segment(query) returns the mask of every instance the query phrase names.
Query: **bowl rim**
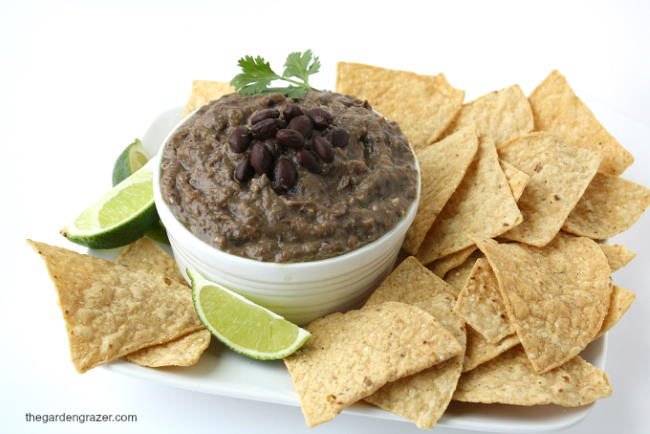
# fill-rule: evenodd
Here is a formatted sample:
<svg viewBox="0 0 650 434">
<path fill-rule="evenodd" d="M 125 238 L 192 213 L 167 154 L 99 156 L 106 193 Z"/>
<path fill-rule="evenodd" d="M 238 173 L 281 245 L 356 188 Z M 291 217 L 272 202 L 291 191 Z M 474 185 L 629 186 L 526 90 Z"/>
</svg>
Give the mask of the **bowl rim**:
<svg viewBox="0 0 650 434">
<path fill-rule="evenodd" d="M 232 254 L 219 249 L 209 244 L 194 234 L 182 223 L 177 219 L 163 199 L 160 187 L 160 168 L 163 151 L 167 143 L 177 130 L 196 114 L 203 106 L 196 109 L 180 120 L 169 132 L 162 141 L 157 153 L 152 157 L 153 163 L 153 190 L 154 202 L 159 216 L 166 229 L 177 242 L 179 238 L 176 234 L 182 234 L 183 239 L 193 243 L 191 250 L 199 250 L 201 255 L 221 257 L 225 260 L 236 262 L 242 265 L 248 265 L 270 269 L 276 269 L 280 266 L 284 269 L 304 270 L 315 267 L 335 266 L 374 249 L 392 238 L 394 234 L 404 229 L 405 233 L 414 221 L 421 197 L 421 172 L 416 153 L 409 141 L 409 147 L 414 159 L 417 177 L 416 196 L 402 218 L 394 224 L 392 228 L 380 237 L 358 248 L 333 257 L 311 261 L 289 262 L 282 263 L 261 261 Z M 379 112 L 373 111 L 383 117 Z"/>
</svg>

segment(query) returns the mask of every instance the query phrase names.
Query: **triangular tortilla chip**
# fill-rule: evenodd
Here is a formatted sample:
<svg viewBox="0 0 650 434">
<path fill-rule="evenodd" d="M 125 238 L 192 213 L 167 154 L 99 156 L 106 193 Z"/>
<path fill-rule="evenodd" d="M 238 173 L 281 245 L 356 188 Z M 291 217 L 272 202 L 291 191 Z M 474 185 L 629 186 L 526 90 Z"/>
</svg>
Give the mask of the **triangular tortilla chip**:
<svg viewBox="0 0 650 434">
<path fill-rule="evenodd" d="M 577 235 L 589 237 L 595 239 L 607 239 L 630 228 L 650 204 L 650 189 L 630 181 L 614 176 L 602 174 L 597 174 L 593 179 L 580 199 L 565 221 L 562 230 Z"/>
<path fill-rule="evenodd" d="M 507 179 L 515 202 L 519 200 L 530 178 L 531 177 L 511 164 L 503 160 L 500 160 L 500 164 Z"/>
<path fill-rule="evenodd" d="M 488 135 L 493 138 L 497 146 L 533 130 L 534 124 L 532 112 L 528 100 L 517 84 L 507 88 L 491 92 L 463 105 L 449 132 L 452 132 L 467 126 L 474 125 L 478 135 Z"/>
<path fill-rule="evenodd" d="M 151 273 L 161 274 L 176 281 L 187 285 L 185 280 L 181 273 L 175 260 L 153 241 L 148 238 L 144 237 L 126 246 L 116 259 L 116 263 L 124 266 L 141 270 Z"/>
<path fill-rule="evenodd" d="M 579 354 L 594 338 L 600 329 L 609 306 L 611 291 L 609 267 L 605 255 L 595 242 L 587 238 L 578 238 L 561 233 L 543 249 L 516 243 L 503 244 L 487 239 L 475 239 L 477 246 L 486 256 L 497 278 L 502 297 L 509 317 L 536 372 L 543 373 L 563 364 Z"/>
<path fill-rule="evenodd" d="M 163 276 L 130 269 L 99 258 L 33 241 L 28 242 L 45 260 L 49 273 L 56 287 L 68 334 L 72 359 L 78 371 L 82 372 L 143 348 L 167 342 L 189 333 L 203 328 L 195 312 L 191 296 L 191 289 Z"/>
<path fill-rule="evenodd" d="M 432 429 L 444 412 L 450 402 L 463 366 L 463 354 L 459 354 L 450 360 L 409 377 L 406 377 L 386 385 L 364 400 L 415 422 L 418 427 L 424 429 Z M 464 322 L 452 312 L 456 290 L 425 268 L 414 257 L 409 257 L 387 277 L 371 296 L 366 305 L 372 305 L 389 301 L 396 301 L 414 305 L 430 314 L 451 333 L 464 349 L 466 336 Z"/>
<path fill-rule="evenodd" d="M 463 367 L 463 372 L 467 372 L 472 370 L 484 363 L 495 358 L 506 351 L 520 343 L 519 337 L 514 333 L 506 337 L 499 342 L 494 344 L 490 343 L 479 333 L 473 329 L 470 325 L 466 325 L 467 333 L 467 343 Z"/>
<path fill-rule="evenodd" d="M 536 374 L 522 348 L 519 346 L 461 376 L 454 398 L 459 401 L 483 403 L 498 403 L 524 406 L 554 404 L 566 407 L 582 406 L 611 395 L 612 389 L 606 373 L 577 356 L 561 366 L 544 374 Z"/>
<path fill-rule="evenodd" d="M 210 344 L 211 334 L 208 329 L 200 330 L 166 343 L 145 348 L 124 356 L 128 361 L 143 366 L 151 367 L 174 366 L 191 366 L 197 363 L 203 353 Z M 116 263 L 133 269 L 139 269 L 151 273 L 156 273 L 172 279 L 181 284 L 185 285 L 185 281 L 179 270 L 175 261 L 161 248 L 153 241 L 147 238 L 141 238 L 124 249 L 117 258 Z"/>
<path fill-rule="evenodd" d="M 613 272 L 625 266 L 636 257 L 636 253 L 628 250 L 626 246 L 619 244 L 598 244 L 603 251 L 607 259 L 611 271 Z"/>
<path fill-rule="evenodd" d="M 388 302 L 342 313 L 335 313 L 314 321 L 306 328 L 313 334 L 309 341 L 298 351 L 284 360 L 292 379 L 307 425 L 312 426 L 329 421 L 345 408 L 357 401 L 370 395 L 386 384 L 431 367 L 459 354 L 463 349 L 453 336 L 429 314 L 416 307 L 396 302 Z"/>
<path fill-rule="evenodd" d="M 508 319 L 507 314 L 499 289 L 497 280 L 486 258 L 480 258 L 476 262 L 463 288 L 458 296 L 457 302 L 454 308 L 454 312 L 464 319 L 473 329 L 477 331 L 490 343 L 495 344 L 515 332 L 514 327 Z"/>
<path fill-rule="evenodd" d="M 470 274 L 474 264 L 478 257 L 483 257 L 482 253 L 479 251 L 475 251 L 467 258 L 463 264 L 448 271 L 444 278 L 444 280 L 456 290 L 456 296 L 458 295 L 464 286 L 466 281 Z"/>
<path fill-rule="evenodd" d="M 421 173 L 421 198 L 417 214 L 414 221 L 406 235 L 403 246 L 404 250 L 411 254 L 416 254 L 428 230 L 462 180 L 478 149 L 478 140 L 472 128 L 466 128 L 438 142 L 419 151 L 417 155 Z"/>
<path fill-rule="evenodd" d="M 627 311 L 634 301 L 636 297 L 635 293 L 619 286 L 613 285 L 613 288 L 608 312 L 604 320 L 600 330 L 596 338 L 597 338 L 603 335 L 614 326 Z"/>
<path fill-rule="evenodd" d="M 596 173 L 600 159 L 599 155 L 589 150 L 569 146 L 554 135 L 547 133 L 533 133 L 508 142 L 499 149 L 500 157 L 526 173 L 531 177 L 518 203 L 523 215 L 524 222 L 503 235 L 503 237 L 539 247 L 549 243 L 558 233 L 567 217 L 582 195 Z"/>
<path fill-rule="evenodd" d="M 534 117 L 536 130 L 547 131 L 557 134 L 567 143 L 574 146 L 588 149 L 599 154 L 602 158 L 599 171 L 607 174 L 620 175 L 633 161 L 633 156 L 603 127 L 590 110 L 575 94 L 563 75 L 555 69 L 532 93 L 529 98 Z"/>
<path fill-rule="evenodd" d="M 213 81 L 197 80 L 192 81 L 192 88 L 190 96 L 185 106 L 183 113 L 181 117 L 185 117 L 196 109 L 213 100 L 215 100 L 227 94 L 235 92 L 235 90 L 229 83 Z"/>
<path fill-rule="evenodd" d="M 436 76 L 422 75 L 411 72 L 387 69 L 374 66 L 354 63 L 341 62 L 337 64 L 336 92 L 352 95 L 368 100 L 374 109 L 391 120 L 397 121 L 413 147 L 417 150 L 435 142 L 452 121 L 461 108 L 464 97 L 464 91 L 453 88 L 442 74 Z"/>
<path fill-rule="evenodd" d="M 427 268 L 429 269 L 440 278 L 444 278 L 448 271 L 458 267 L 463 264 L 472 253 L 476 250 L 476 246 L 472 245 L 472 246 L 446 256 L 435 261 L 428 265 Z"/>
<path fill-rule="evenodd" d="M 522 223 L 522 216 L 514 199 L 507 180 L 501 168 L 493 141 L 488 136 L 481 136 L 479 142 L 479 150 L 476 157 L 456 191 L 449 200 L 427 234 L 416 256 L 420 262 L 427 264 L 435 260 L 473 245 L 467 235 L 472 234 L 481 237 L 490 238 L 495 237 Z"/>
</svg>

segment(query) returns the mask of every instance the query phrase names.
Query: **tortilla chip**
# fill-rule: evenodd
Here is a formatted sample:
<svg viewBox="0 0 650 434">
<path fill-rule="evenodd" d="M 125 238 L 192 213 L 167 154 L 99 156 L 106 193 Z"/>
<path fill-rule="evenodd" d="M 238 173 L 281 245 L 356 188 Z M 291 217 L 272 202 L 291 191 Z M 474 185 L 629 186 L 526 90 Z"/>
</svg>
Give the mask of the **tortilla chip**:
<svg viewBox="0 0 650 434">
<path fill-rule="evenodd" d="M 476 250 L 463 264 L 449 271 L 445 276 L 444 280 L 456 290 L 456 295 L 458 295 L 464 286 L 466 281 L 470 274 L 474 264 L 477 259 L 476 253 L 483 255 L 480 251 L 476 252 Z"/>
<path fill-rule="evenodd" d="M 417 214 L 414 221 L 406 235 L 403 247 L 409 254 L 416 254 L 428 230 L 462 180 L 478 149 L 478 140 L 472 128 L 466 128 L 438 142 L 419 151 L 417 156 L 421 172 L 421 198 Z"/>
<path fill-rule="evenodd" d="M 600 329 L 609 306 L 611 291 L 609 266 L 603 252 L 595 242 L 587 238 L 572 237 L 561 233 L 543 249 L 517 243 L 501 244 L 493 240 L 475 239 L 477 246 L 486 256 L 498 280 L 501 293 L 508 315 L 536 372 L 543 373 L 567 362 L 581 352 L 594 338 Z"/>
<path fill-rule="evenodd" d="M 634 301 L 636 297 L 635 293 L 619 286 L 613 285 L 609 308 L 608 312 L 604 320 L 601 328 L 596 338 L 597 338 L 603 335 L 616 324 L 627 311 Z"/>
<path fill-rule="evenodd" d="M 463 264 L 472 253 L 476 250 L 476 246 L 472 244 L 472 246 L 446 256 L 435 261 L 426 267 L 439 277 L 443 278 L 448 271 Z"/>
<path fill-rule="evenodd" d="M 480 237 L 489 238 L 498 236 L 522 222 L 522 216 L 513 197 L 507 180 L 501 168 L 493 141 L 488 136 L 482 136 L 479 141 L 479 151 L 458 188 L 449 200 L 427 234 L 416 256 L 422 263 L 427 264 L 435 260 L 473 245 L 467 235 L 472 234 Z"/>
<path fill-rule="evenodd" d="M 473 329 L 470 325 L 466 325 L 467 333 L 467 344 L 463 367 L 463 372 L 467 372 L 472 370 L 484 363 L 497 357 L 501 354 L 519 344 L 520 342 L 519 337 L 514 333 L 506 337 L 498 343 L 492 344 L 487 341 L 482 335 Z"/>
<path fill-rule="evenodd" d="M 205 329 L 193 332 L 169 342 L 162 344 L 144 348 L 133 353 L 128 354 L 125 358 L 130 362 L 141 366 L 150 367 L 158 367 L 173 366 L 188 367 L 196 364 L 209 345 L 211 340 L 211 334 L 208 330 Z"/>
<path fill-rule="evenodd" d="M 457 302 L 453 311 L 460 316 L 490 343 L 495 344 L 515 332 L 514 328 L 507 317 L 506 310 L 499 289 L 497 280 L 486 258 L 480 258 L 476 262 L 464 287 L 459 294 Z"/>
<path fill-rule="evenodd" d="M 491 92 L 463 105 L 450 130 L 452 132 L 464 127 L 474 125 L 478 135 L 489 135 L 494 139 L 496 146 L 529 132 L 533 130 L 534 124 L 532 112 L 528 100 L 517 84 L 507 88 Z"/>
<path fill-rule="evenodd" d="M 588 150 L 570 146 L 563 142 L 556 136 L 547 133 L 539 132 L 523 136 L 505 144 L 499 149 L 500 157 L 526 173 L 531 177 L 518 203 L 524 218 L 523 223 L 504 234 L 503 237 L 539 247 L 546 245 L 557 235 L 568 215 L 575 206 L 596 173 L 600 159 L 598 155 Z"/>
<path fill-rule="evenodd" d="M 372 394 L 387 383 L 423 370 L 457 355 L 462 349 L 453 336 L 430 315 L 416 307 L 396 302 L 388 302 L 345 313 L 335 313 L 314 321 L 307 328 L 312 334 L 310 340 L 298 351 L 284 360 L 292 379 L 307 425 L 312 426 L 329 421 L 351 404 Z"/>
<path fill-rule="evenodd" d="M 603 251 L 607 259 L 611 271 L 613 272 L 623 267 L 636 257 L 636 253 L 628 250 L 625 245 L 617 244 L 599 244 L 599 246 Z"/>
<path fill-rule="evenodd" d="M 454 398 L 459 401 L 483 403 L 499 403 L 526 406 L 552 404 L 568 407 L 582 406 L 611 395 L 612 391 L 608 376 L 605 372 L 587 362 L 578 355 L 563 365 L 544 374 L 535 373 L 524 351 L 518 346 L 503 354 L 497 358 L 461 376 Z"/>
<path fill-rule="evenodd" d="M 453 88 L 442 74 L 435 76 L 421 75 L 411 72 L 394 70 L 354 63 L 340 62 L 337 65 L 336 92 L 351 95 L 368 100 L 377 111 L 391 120 L 397 121 L 415 150 L 420 149 L 436 141 L 450 124 L 460 110 L 464 99 L 464 91 Z"/>
<path fill-rule="evenodd" d="M 518 201 L 522 194 L 530 178 L 526 173 L 518 169 L 511 164 L 503 160 L 500 160 L 500 164 L 503 171 L 508 181 L 514 200 Z"/>
<path fill-rule="evenodd" d="M 602 174 L 597 174 L 593 179 L 581 198 L 564 223 L 562 229 L 567 232 L 596 239 L 607 239 L 630 228 L 650 204 L 650 189 L 630 181 L 614 176 Z"/>
<path fill-rule="evenodd" d="M 190 96 L 185 106 L 183 113 L 181 117 L 183 118 L 192 112 L 196 109 L 213 100 L 215 100 L 227 94 L 235 92 L 235 90 L 229 83 L 213 81 L 197 80 L 192 81 L 192 88 Z"/>
<path fill-rule="evenodd" d="M 529 101 L 532 109 L 536 130 L 547 131 L 557 134 L 567 143 L 574 146 L 588 149 L 599 154 L 602 158 L 599 168 L 599 172 L 615 175 L 621 174 L 633 161 L 633 157 L 599 122 L 591 111 L 575 94 L 562 74 L 555 70 L 530 94 Z"/>
<path fill-rule="evenodd" d="M 180 283 L 185 283 L 185 279 L 180 272 L 177 264 L 174 259 L 153 241 L 148 238 L 144 237 L 126 246 L 116 259 L 116 263 L 127 267 L 134 268 L 151 273 L 155 273 L 163 275 Z"/>
<path fill-rule="evenodd" d="M 191 366 L 197 363 L 203 353 L 210 344 L 211 334 L 207 329 L 203 329 L 166 343 L 145 348 L 129 354 L 125 357 L 128 361 L 142 366 L 151 367 L 174 366 Z M 181 284 L 185 284 L 185 280 L 181 274 L 175 261 L 161 248 L 153 241 L 147 238 L 141 238 L 124 249 L 117 258 L 116 263 L 133 269 L 138 269 L 151 273 L 156 273 L 172 279 Z"/>
<path fill-rule="evenodd" d="M 419 428 L 432 429 L 444 412 L 450 402 L 463 366 L 463 355 L 466 337 L 464 321 L 451 311 L 455 302 L 455 290 L 424 267 L 414 257 L 409 257 L 387 277 L 371 296 L 366 305 L 373 305 L 389 301 L 395 301 L 413 305 L 432 315 L 461 344 L 462 352 L 450 360 L 409 377 L 405 377 L 384 386 L 365 400 L 385 410 L 390 411 L 414 422 Z"/>
<path fill-rule="evenodd" d="M 162 276 L 127 268 L 99 258 L 32 241 L 28 241 L 37 252 L 44 258 L 50 275 L 55 284 L 68 333 L 72 360 L 76 368 L 80 373 L 143 348 L 167 342 L 203 328 L 195 312 L 189 288 Z"/>
</svg>

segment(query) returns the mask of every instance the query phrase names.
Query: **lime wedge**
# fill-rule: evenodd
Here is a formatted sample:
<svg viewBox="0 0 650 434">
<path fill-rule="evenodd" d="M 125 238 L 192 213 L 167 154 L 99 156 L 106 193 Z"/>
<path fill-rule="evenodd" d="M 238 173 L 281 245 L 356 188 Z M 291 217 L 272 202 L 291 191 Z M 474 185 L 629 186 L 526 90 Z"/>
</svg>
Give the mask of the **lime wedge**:
<svg viewBox="0 0 650 434">
<path fill-rule="evenodd" d="M 127 244 L 140 238 L 154 226 L 158 219 L 153 199 L 152 172 L 151 167 L 144 167 L 115 186 L 91 207 L 87 209 L 71 223 L 62 229 L 61 233 L 71 241 L 92 248 L 103 249 L 116 247 Z"/>
<path fill-rule="evenodd" d="M 295 352 L 311 337 L 310 333 L 269 310 L 254 303 L 240 295 L 216 283 L 208 281 L 196 271 L 188 269 L 187 272 L 192 282 L 193 298 L 195 308 L 200 320 L 213 335 L 234 351 L 249 357 L 257 359 L 278 359 L 283 358 Z"/>
<path fill-rule="evenodd" d="M 115 186 L 145 165 L 147 163 L 148 159 L 143 146 L 140 140 L 136 138 L 131 144 L 127 146 L 119 156 L 116 161 L 113 168 L 112 178 L 113 186 Z"/>
</svg>

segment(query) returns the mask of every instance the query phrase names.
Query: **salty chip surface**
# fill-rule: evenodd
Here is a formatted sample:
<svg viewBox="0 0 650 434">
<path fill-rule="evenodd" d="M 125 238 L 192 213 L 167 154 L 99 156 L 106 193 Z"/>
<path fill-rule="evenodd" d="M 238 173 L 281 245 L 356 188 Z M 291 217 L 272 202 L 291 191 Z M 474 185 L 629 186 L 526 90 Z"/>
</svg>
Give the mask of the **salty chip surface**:
<svg viewBox="0 0 650 434">
<path fill-rule="evenodd" d="M 626 246 L 619 244 L 599 244 L 605 255 L 609 264 L 611 271 L 613 272 L 625 266 L 637 256 L 634 252 L 628 250 Z"/>
<path fill-rule="evenodd" d="M 507 180 L 500 165 L 494 143 L 488 136 L 481 136 L 479 140 L 479 150 L 473 162 L 459 186 L 447 203 L 427 234 L 416 256 L 420 262 L 427 264 L 437 259 L 471 246 L 473 242 L 468 238 L 469 234 L 487 238 L 495 237 L 522 223 L 522 217 Z"/>
<path fill-rule="evenodd" d="M 543 374 L 539 374 L 535 372 L 521 347 L 519 346 L 461 376 L 454 398 L 459 401 L 483 403 L 499 403 L 524 406 L 554 404 L 566 407 L 574 407 L 588 404 L 596 400 L 610 396 L 612 391 L 608 376 L 604 371 L 590 364 L 580 357 L 576 356 L 561 366 Z"/>
<path fill-rule="evenodd" d="M 308 426 L 314 426 L 332 419 L 346 407 L 370 395 L 387 383 L 423 370 L 457 355 L 462 349 L 456 340 L 430 315 L 416 307 L 396 302 L 388 302 L 345 313 L 335 313 L 314 321 L 307 328 L 312 334 L 311 339 L 298 351 L 284 360 L 290 374 Z"/>
<path fill-rule="evenodd" d="M 413 375 L 387 384 L 365 400 L 379 407 L 415 422 L 418 427 L 424 429 L 432 429 L 444 412 L 450 402 L 463 366 L 463 354 L 461 353 L 443 363 Z M 464 321 L 452 312 L 456 290 L 425 268 L 414 257 L 408 257 L 382 283 L 371 296 L 366 305 L 372 305 L 388 301 L 398 301 L 416 306 L 430 314 L 451 333 L 464 349 L 466 339 Z"/>
<path fill-rule="evenodd" d="M 650 204 L 650 189 L 630 181 L 614 176 L 603 174 L 597 174 L 591 182 L 575 207 L 568 216 L 562 228 L 566 232 L 595 239 L 607 239 L 630 228 Z"/>
<path fill-rule="evenodd" d="M 508 319 L 505 307 L 503 303 L 497 280 L 486 258 L 479 258 L 474 265 L 472 271 L 458 297 L 454 312 L 463 318 L 490 343 L 496 343 L 515 332 L 514 328 Z"/>
<path fill-rule="evenodd" d="M 516 333 L 511 334 L 500 341 L 496 343 L 490 343 L 479 333 L 469 325 L 466 325 L 467 331 L 467 343 L 463 367 L 463 372 L 468 372 L 485 363 L 497 357 L 501 354 L 519 344 L 520 340 Z"/>
<path fill-rule="evenodd" d="M 436 141 L 452 121 L 461 108 L 464 97 L 464 91 L 453 88 L 442 74 L 434 76 L 422 75 L 411 72 L 387 69 L 374 66 L 355 63 L 339 62 L 337 66 L 336 89 L 338 93 L 353 95 L 359 98 L 368 100 L 374 109 L 391 120 L 396 120 L 416 151 Z"/>
<path fill-rule="evenodd" d="M 596 173 L 601 158 L 594 152 L 568 145 L 559 138 L 549 133 L 537 132 L 520 137 L 503 145 L 499 150 L 501 158 L 510 163 L 530 176 L 530 180 L 517 203 L 523 216 L 523 223 L 502 235 L 506 238 L 541 247 L 550 242 L 560 230 L 570 212 L 576 205 Z"/>
<path fill-rule="evenodd" d="M 488 135 L 493 138 L 497 146 L 533 130 L 534 124 L 532 111 L 528 100 L 518 85 L 514 85 L 507 88 L 491 92 L 463 105 L 458 116 L 451 127 L 452 132 L 467 126 L 474 125 L 479 136 Z"/>
<path fill-rule="evenodd" d="M 598 154 L 602 157 L 599 168 L 599 172 L 615 175 L 621 174 L 633 161 L 633 156 L 604 128 L 591 111 L 575 94 L 563 75 L 554 69 L 549 75 L 532 93 L 528 98 L 532 109 L 536 130 L 547 131 L 557 134 L 567 143 L 573 146 L 587 149 Z"/>
<path fill-rule="evenodd" d="M 432 145 L 420 150 L 416 153 L 421 172 L 421 198 L 416 217 L 405 238 L 403 249 L 412 255 L 417 252 L 432 224 L 460 183 L 478 150 L 478 139 L 472 128 L 465 128 Z"/>
<path fill-rule="evenodd" d="M 635 293 L 619 286 L 613 285 L 610 303 L 607 315 L 606 315 L 600 330 L 596 338 L 597 338 L 603 335 L 618 323 L 618 322 L 631 306 L 636 297 Z"/>
<path fill-rule="evenodd" d="M 56 287 L 68 334 L 72 359 L 77 371 L 82 372 L 143 348 L 167 342 L 189 333 L 203 328 L 194 310 L 190 288 L 162 276 L 127 268 L 102 259 L 38 242 L 28 241 L 45 260 L 49 273 Z"/>
<path fill-rule="evenodd" d="M 519 200 L 530 178 L 530 176 L 525 173 L 506 161 L 500 160 L 500 164 L 503 171 L 507 179 L 510 186 L 513 197 L 515 201 Z"/>
<path fill-rule="evenodd" d="M 143 366 L 151 367 L 174 366 L 190 366 L 197 363 L 203 353 L 210 344 L 211 334 L 208 330 L 202 329 L 191 333 L 169 342 L 141 349 L 126 356 L 127 361 Z M 156 273 L 174 280 L 178 283 L 185 285 L 184 278 L 180 273 L 176 262 L 161 248 L 153 241 L 147 238 L 141 238 L 124 249 L 117 258 L 116 263 L 133 269 L 139 269 L 151 273 Z"/>
<path fill-rule="evenodd" d="M 603 252 L 593 240 L 560 234 L 543 249 L 516 243 L 501 244 L 493 240 L 476 240 L 477 246 L 486 256 L 497 278 L 502 297 L 509 317 L 536 372 L 543 373 L 563 364 L 579 354 L 596 336 L 601 327 L 609 306 L 611 291 L 609 266 Z"/>
</svg>

